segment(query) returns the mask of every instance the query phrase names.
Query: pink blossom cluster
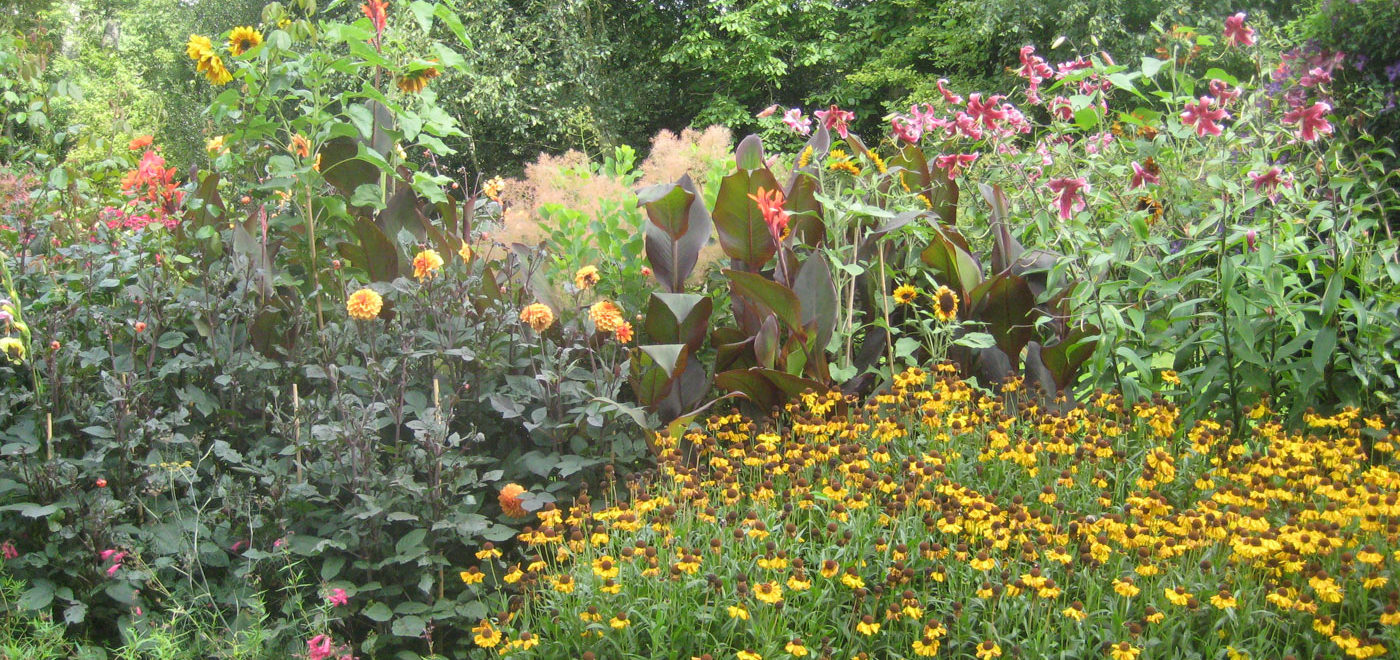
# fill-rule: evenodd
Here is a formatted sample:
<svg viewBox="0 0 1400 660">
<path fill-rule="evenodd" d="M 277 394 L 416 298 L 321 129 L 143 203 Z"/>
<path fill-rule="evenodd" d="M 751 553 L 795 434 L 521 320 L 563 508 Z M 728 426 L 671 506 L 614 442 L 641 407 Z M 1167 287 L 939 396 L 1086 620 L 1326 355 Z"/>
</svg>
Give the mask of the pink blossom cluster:
<svg viewBox="0 0 1400 660">
<path fill-rule="evenodd" d="M 123 561 L 128 554 L 123 551 L 118 551 L 114 549 L 105 549 L 98 554 L 102 562 L 111 562 L 110 566 L 105 570 L 108 577 L 114 577 L 121 567 Z"/>
<path fill-rule="evenodd" d="M 0 555 L 6 560 L 12 560 L 19 557 L 19 553 L 12 541 L 7 539 L 2 543 L 0 543 Z"/>
<path fill-rule="evenodd" d="M 156 224 L 172 230 L 178 223 L 178 219 L 172 215 L 163 215 L 157 219 L 148 214 L 129 213 L 124 210 L 109 206 L 100 210 L 99 217 L 106 225 L 111 230 L 123 229 L 131 231 L 140 231 L 152 224 Z"/>
<path fill-rule="evenodd" d="M 1295 137 L 1305 142 L 1310 142 L 1333 132 L 1333 127 L 1326 117 L 1332 110 L 1330 90 L 1334 71 L 1341 66 L 1346 57 L 1344 53 L 1327 50 L 1305 50 L 1296 48 L 1281 54 L 1280 61 L 1271 73 L 1272 82 L 1268 88 L 1271 97 L 1282 97 L 1288 108 L 1283 117 L 1283 123 L 1295 126 Z"/>
<path fill-rule="evenodd" d="M 329 636 L 324 634 L 318 634 L 307 641 L 307 660 L 324 660 L 334 657 L 338 660 L 354 660 L 353 654 L 344 651 L 340 646 L 335 644 L 333 639 Z"/>
</svg>

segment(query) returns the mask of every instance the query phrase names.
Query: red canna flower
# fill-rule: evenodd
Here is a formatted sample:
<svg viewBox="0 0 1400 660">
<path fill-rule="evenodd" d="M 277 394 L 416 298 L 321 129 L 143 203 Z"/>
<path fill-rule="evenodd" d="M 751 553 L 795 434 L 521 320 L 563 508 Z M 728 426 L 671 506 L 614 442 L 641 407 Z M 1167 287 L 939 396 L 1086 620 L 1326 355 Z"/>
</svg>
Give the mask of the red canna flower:
<svg viewBox="0 0 1400 660">
<path fill-rule="evenodd" d="M 381 39 L 387 25 L 387 0 L 367 0 L 362 7 L 363 14 L 370 19 L 376 30 L 376 41 Z"/>
<path fill-rule="evenodd" d="M 1187 103 L 1181 115 L 1182 124 L 1195 127 L 1198 135 L 1202 137 L 1208 134 L 1215 136 L 1221 135 L 1222 129 L 1217 122 L 1222 119 L 1230 119 L 1230 114 L 1222 108 L 1216 106 L 1215 98 L 1203 95 L 1196 104 Z"/>
<path fill-rule="evenodd" d="M 789 220 L 789 216 L 783 207 L 785 199 L 781 190 L 768 190 L 760 186 L 756 194 L 748 195 L 757 205 L 771 234 L 775 241 L 781 241 L 786 232 Z"/>
</svg>

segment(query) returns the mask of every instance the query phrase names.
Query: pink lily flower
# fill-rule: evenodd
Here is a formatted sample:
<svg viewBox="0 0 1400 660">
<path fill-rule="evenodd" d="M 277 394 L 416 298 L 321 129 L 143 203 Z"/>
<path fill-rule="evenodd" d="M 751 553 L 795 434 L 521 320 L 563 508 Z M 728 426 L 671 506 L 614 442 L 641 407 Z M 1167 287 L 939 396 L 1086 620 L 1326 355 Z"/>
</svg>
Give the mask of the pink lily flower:
<svg viewBox="0 0 1400 660">
<path fill-rule="evenodd" d="M 840 109 L 837 105 L 833 104 L 828 110 L 822 111 L 816 111 L 814 114 L 818 120 L 822 121 L 827 128 L 837 133 L 843 139 L 848 138 L 848 123 L 856 117 L 852 112 Z"/>
<path fill-rule="evenodd" d="M 1160 176 L 1145 169 L 1137 162 L 1133 161 L 1131 165 L 1133 171 L 1130 189 L 1135 189 L 1146 184 L 1159 184 Z"/>
<path fill-rule="evenodd" d="M 951 92 L 944 86 L 948 83 L 948 79 L 939 79 L 937 82 L 937 87 L 944 98 L 945 102 L 951 105 L 960 105 L 964 103 L 964 98 Z"/>
<path fill-rule="evenodd" d="M 805 117 L 800 108 L 791 108 L 784 113 L 783 118 L 783 122 L 792 130 L 803 136 L 809 135 L 811 131 L 811 121 L 809 117 Z"/>
<path fill-rule="evenodd" d="M 1228 44 L 1232 46 L 1253 46 L 1256 42 L 1255 31 L 1251 28 L 1244 25 L 1246 14 L 1241 12 L 1225 19 L 1224 35 Z"/>
<path fill-rule="evenodd" d="M 978 158 L 980 154 L 976 153 L 968 154 L 954 154 L 940 155 L 936 157 L 935 162 L 936 166 L 942 169 L 947 170 L 951 179 L 957 179 L 963 167 L 971 165 Z"/>
<path fill-rule="evenodd" d="M 1181 115 L 1182 124 L 1195 127 L 1199 137 L 1203 137 L 1208 134 L 1215 136 L 1221 135 L 1222 129 L 1216 122 L 1222 119 L 1230 119 L 1230 114 L 1222 108 L 1216 107 L 1215 99 L 1208 96 L 1202 96 L 1196 104 L 1187 103 Z"/>
<path fill-rule="evenodd" d="M 1297 137 L 1306 142 L 1314 141 L 1321 135 L 1330 135 L 1333 131 L 1333 127 L 1325 117 L 1332 109 L 1329 103 L 1319 101 L 1308 107 L 1295 109 L 1285 113 L 1283 119 L 1284 123 L 1301 123 Z"/>
<path fill-rule="evenodd" d="M 1277 189 L 1281 186 L 1287 188 L 1291 187 L 1292 183 L 1279 167 L 1273 167 L 1261 174 L 1254 171 L 1248 173 L 1255 191 L 1266 195 L 1272 202 L 1277 200 Z"/>
<path fill-rule="evenodd" d="M 1082 192 L 1088 191 L 1090 187 L 1085 178 L 1056 178 L 1047 182 L 1047 186 L 1055 196 L 1051 207 L 1058 210 L 1060 218 L 1066 220 L 1070 219 L 1073 213 L 1085 209 L 1086 205 Z"/>
</svg>

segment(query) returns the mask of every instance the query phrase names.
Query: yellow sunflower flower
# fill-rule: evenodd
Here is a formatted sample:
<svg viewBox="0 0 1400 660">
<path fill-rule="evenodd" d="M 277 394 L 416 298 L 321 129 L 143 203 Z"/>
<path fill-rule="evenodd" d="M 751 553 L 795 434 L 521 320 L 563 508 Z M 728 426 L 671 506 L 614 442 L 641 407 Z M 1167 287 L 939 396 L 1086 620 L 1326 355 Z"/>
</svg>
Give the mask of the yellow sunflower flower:
<svg viewBox="0 0 1400 660">
<path fill-rule="evenodd" d="M 228 41 L 230 53 L 235 56 L 239 56 L 259 45 L 263 43 L 263 37 L 257 30 L 249 26 L 241 26 L 233 29 L 230 34 Z"/>
</svg>

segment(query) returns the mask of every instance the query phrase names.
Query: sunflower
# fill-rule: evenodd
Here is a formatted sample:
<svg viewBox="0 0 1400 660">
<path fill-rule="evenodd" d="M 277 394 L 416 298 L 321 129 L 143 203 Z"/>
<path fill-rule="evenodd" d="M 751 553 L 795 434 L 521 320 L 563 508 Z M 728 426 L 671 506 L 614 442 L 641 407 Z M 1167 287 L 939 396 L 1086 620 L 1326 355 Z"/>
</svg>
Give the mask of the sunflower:
<svg viewBox="0 0 1400 660">
<path fill-rule="evenodd" d="M 437 68 L 432 66 L 408 72 L 399 78 L 397 82 L 398 88 L 405 93 L 410 94 L 416 94 L 421 92 L 427 85 L 428 81 L 441 75 Z"/>
<path fill-rule="evenodd" d="M 233 28 L 229 36 L 228 41 L 230 53 L 234 56 L 239 56 L 259 45 L 263 44 L 263 37 L 257 30 L 249 26 L 242 26 Z"/>
<path fill-rule="evenodd" d="M 904 305 L 912 304 L 918 295 L 918 289 L 912 285 L 906 284 L 897 287 L 893 293 L 893 296 L 897 304 Z"/>
<path fill-rule="evenodd" d="M 952 290 L 945 286 L 940 286 L 934 293 L 935 304 L 934 313 L 937 318 L 943 322 L 951 322 L 957 318 L 959 300 L 957 295 Z"/>
<path fill-rule="evenodd" d="M 232 81 L 232 76 L 224 64 L 221 58 L 216 55 L 211 55 L 210 57 L 198 63 L 197 68 L 200 72 L 204 73 L 208 81 L 213 85 L 220 86 Z"/>
<path fill-rule="evenodd" d="M 187 43 L 187 47 L 186 52 L 188 57 L 194 61 L 199 62 L 214 55 L 211 40 L 207 37 L 195 34 L 191 34 Z"/>
<path fill-rule="evenodd" d="M 379 293 L 370 288 L 362 288 L 349 296 L 346 306 L 348 315 L 352 318 L 358 320 L 371 320 L 377 317 L 382 309 L 383 301 Z"/>
</svg>

